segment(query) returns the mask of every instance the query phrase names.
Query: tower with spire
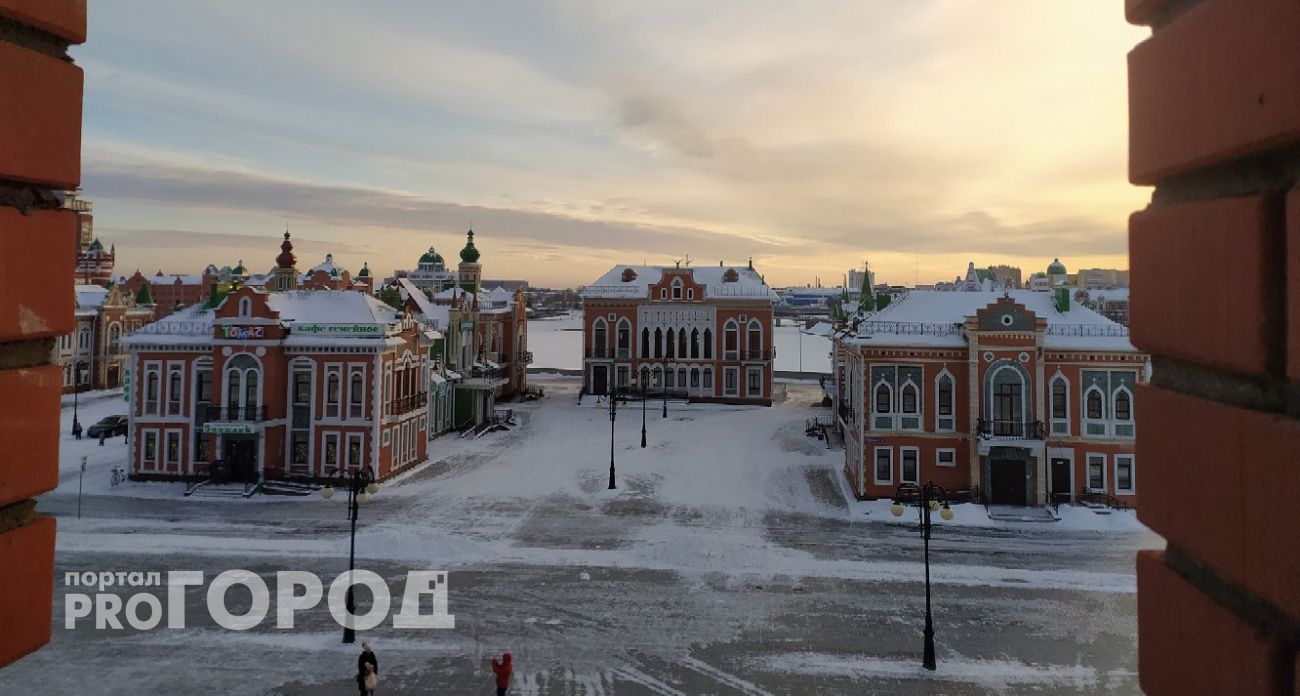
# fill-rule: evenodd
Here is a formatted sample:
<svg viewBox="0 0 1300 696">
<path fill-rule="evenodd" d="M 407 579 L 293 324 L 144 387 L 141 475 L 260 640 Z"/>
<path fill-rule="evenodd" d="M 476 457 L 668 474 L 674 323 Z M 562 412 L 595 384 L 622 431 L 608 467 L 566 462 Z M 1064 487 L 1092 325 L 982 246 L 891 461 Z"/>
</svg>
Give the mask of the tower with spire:
<svg viewBox="0 0 1300 696">
<path fill-rule="evenodd" d="M 469 293 L 476 293 L 480 290 L 481 276 L 481 266 L 478 262 L 480 254 L 473 242 L 474 233 L 471 228 L 467 233 L 467 243 L 460 253 L 461 262 L 458 267 L 458 281 L 460 287 Z"/>
<path fill-rule="evenodd" d="M 267 288 L 273 291 L 285 291 L 292 290 L 297 287 L 298 273 L 296 267 L 296 258 L 292 251 L 293 247 L 288 229 L 284 233 L 280 252 L 275 259 L 276 265 Z"/>
</svg>

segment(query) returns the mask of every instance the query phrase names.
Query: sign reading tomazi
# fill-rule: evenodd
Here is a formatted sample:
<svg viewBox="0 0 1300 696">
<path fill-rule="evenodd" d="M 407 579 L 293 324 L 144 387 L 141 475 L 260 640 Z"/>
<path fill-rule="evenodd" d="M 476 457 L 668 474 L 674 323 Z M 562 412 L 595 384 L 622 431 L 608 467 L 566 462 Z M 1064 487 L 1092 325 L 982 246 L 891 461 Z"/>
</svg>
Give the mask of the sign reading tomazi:
<svg viewBox="0 0 1300 696">
<path fill-rule="evenodd" d="M 378 336 L 383 334 L 383 327 L 376 324 L 292 324 L 291 330 L 296 333 L 338 335 L 367 336 Z"/>
</svg>

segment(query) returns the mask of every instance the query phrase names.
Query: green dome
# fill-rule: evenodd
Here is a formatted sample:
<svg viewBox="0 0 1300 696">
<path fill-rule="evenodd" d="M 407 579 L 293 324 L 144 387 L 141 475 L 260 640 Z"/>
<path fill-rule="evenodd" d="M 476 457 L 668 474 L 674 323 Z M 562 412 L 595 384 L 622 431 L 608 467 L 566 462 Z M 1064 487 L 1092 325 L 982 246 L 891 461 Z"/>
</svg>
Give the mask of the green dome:
<svg viewBox="0 0 1300 696">
<path fill-rule="evenodd" d="M 368 263 L 363 263 L 363 267 L 358 273 L 358 278 L 370 277 L 370 271 L 368 268 Z"/>
<path fill-rule="evenodd" d="M 1053 262 L 1048 266 L 1047 273 L 1050 275 L 1063 275 L 1067 273 L 1065 266 L 1059 261 L 1059 258 L 1055 258 Z"/>
<path fill-rule="evenodd" d="M 419 264 L 443 264 L 444 260 L 442 256 L 435 251 L 433 247 L 430 247 L 427 253 L 421 256 L 419 260 Z"/>
<path fill-rule="evenodd" d="M 242 276 L 247 274 L 247 270 L 243 264 L 242 259 L 240 259 L 236 267 L 232 271 L 232 275 Z"/>
<path fill-rule="evenodd" d="M 479 252 L 474 245 L 473 238 L 474 234 L 471 228 L 467 233 L 467 243 L 460 253 L 460 258 L 463 263 L 477 263 L 480 256 Z"/>
</svg>

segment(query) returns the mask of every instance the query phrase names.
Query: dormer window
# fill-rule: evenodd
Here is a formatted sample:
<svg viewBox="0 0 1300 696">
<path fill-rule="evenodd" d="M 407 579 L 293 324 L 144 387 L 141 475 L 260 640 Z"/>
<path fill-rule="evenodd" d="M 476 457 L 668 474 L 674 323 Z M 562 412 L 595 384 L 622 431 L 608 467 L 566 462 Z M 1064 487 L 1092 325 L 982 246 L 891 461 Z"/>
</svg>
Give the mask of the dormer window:
<svg viewBox="0 0 1300 696">
<path fill-rule="evenodd" d="M 723 282 L 730 283 L 738 282 L 739 278 L 738 272 L 733 268 L 728 268 L 723 275 Z"/>
<path fill-rule="evenodd" d="M 239 316 L 246 317 L 251 316 L 251 309 L 252 303 L 251 298 L 246 297 L 239 300 L 238 311 Z"/>
<path fill-rule="evenodd" d="M 674 278 L 672 282 L 672 299 L 677 300 L 682 299 L 683 285 L 681 278 Z"/>
<path fill-rule="evenodd" d="M 637 278 L 637 273 L 631 268 L 626 268 L 622 271 L 621 278 L 621 282 L 626 283 L 631 282 Z"/>
</svg>

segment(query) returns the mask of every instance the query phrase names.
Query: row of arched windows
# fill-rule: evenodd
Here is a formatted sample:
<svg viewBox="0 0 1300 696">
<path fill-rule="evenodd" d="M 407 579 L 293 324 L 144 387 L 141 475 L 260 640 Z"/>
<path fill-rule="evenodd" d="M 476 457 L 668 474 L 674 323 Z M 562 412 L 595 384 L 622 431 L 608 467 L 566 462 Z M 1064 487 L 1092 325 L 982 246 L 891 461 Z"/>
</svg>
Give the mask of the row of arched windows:
<svg viewBox="0 0 1300 696">
<path fill-rule="evenodd" d="M 655 328 L 644 327 L 640 337 L 640 358 L 667 359 L 715 359 L 715 337 L 711 328 L 704 329 L 683 327 Z M 728 320 L 724 325 L 723 349 L 724 359 L 757 358 L 763 354 L 764 346 L 762 324 L 756 319 L 748 322 L 745 328 L 744 347 L 746 355 L 741 357 L 741 326 L 734 320 Z M 592 324 L 592 357 L 605 357 L 632 358 L 631 323 L 627 318 L 620 318 L 615 325 L 615 352 L 610 354 L 608 324 L 605 318 L 599 317 Z"/>
</svg>

